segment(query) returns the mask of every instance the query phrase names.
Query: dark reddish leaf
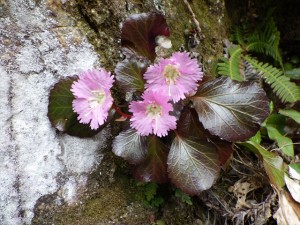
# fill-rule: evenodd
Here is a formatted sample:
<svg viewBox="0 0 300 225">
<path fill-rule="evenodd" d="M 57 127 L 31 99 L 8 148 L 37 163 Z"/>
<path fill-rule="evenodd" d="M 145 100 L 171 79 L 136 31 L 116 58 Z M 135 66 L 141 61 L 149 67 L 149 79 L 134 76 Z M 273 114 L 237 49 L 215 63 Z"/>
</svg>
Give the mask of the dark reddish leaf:
<svg viewBox="0 0 300 225">
<path fill-rule="evenodd" d="M 167 163 L 168 149 L 157 136 L 150 136 L 147 138 L 148 142 L 148 153 L 146 158 L 144 162 L 143 162 L 134 169 L 134 176 L 138 179 L 144 182 L 149 182 L 164 183 L 168 181 L 167 172 Z"/>
<path fill-rule="evenodd" d="M 113 151 L 115 155 L 119 156 L 126 160 L 130 163 L 133 164 L 138 164 L 144 161 L 147 155 L 147 150 L 146 137 L 141 136 L 133 129 L 129 129 L 126 131 L 121 132 L 118 136 L 115 137 L 115 138 L 112 145 L 112 151 Z"/>
<path fill-rule="evenodd" d="M 181 135 L 182 136 L 186 137 L 195 136 L 200 139 L 204 141 L 207 141 L 213 144 L 216 148 L 217 152 L 219 156 L 220 164 L 220 166 L 222 166 L 229 160 L 231 156 L 233 151 L 232 147 L 232 143 L 222 140 L 217 136 L 211 135 L 208 131 L 204 129 L 203 125 L 199 122 L 197 114 L 197 112 L 193 109 L 186 107 L 182 112 L 180 119 L 178 122 L 177 126 L 177 130 Z"/>
<path fill-rule="evenodd" d="M 174 184 L 185 192 L 191 195 L 199 194 L 202 191 L 209 189 L 213 184 L 219 175 L 220 167 L 219 158 L 218 154 L 214 145 L 206 141 L 192 137 L 186 138 L 177 135 L 174 140 L 171 147 L 168 158 L 168 171 L 169 177 Z"/>
<path fill-rule="evenodd" d="M 257 84 L 253 82 L 236 82 L 224 77 L 221 77 L 214 80 L 206 82 L 200 86 L 195 96 L 191 97 L 193 103 L 198 114 L 199 120 L 203 124 L 204 128 L 209 130 L 211 134 L 216 135 L 228 141 L 236 142 L 244 140 L 254 135 L 258 131 L 261 124 L 269 114 L 269 102 L 263 89 Z"/>
<path fill-rule="evenodd" d="M 77 119 L 77 115 L 72 109 L 72 102 L 74 97 L 70 89 L 73 82 L 79 78 L 75 75 L 74 77 L 63 79 L 54 85 L 50 92 L 49 99 L 48 112 L 48 116 L 53 126 L 60 131 L 65 132 L 70 135 L 80 137 L 90 137 L 96 134 L 105 127 L 106 123 L 98 128 L 100 129 L 94 130 L 90 129 L 89 125 L 80 123 Z M 106 120 L 108 121 L 112 118 L 113 112 L 110 112 L 110 117 Z"/>
<path fill-rule="evenodd" d="M 146 13 L 136 14 L 131 16 L 127 18 L 123 25 L 121 33 L 121 45 L 123 53 L 128 56 L 135 55 L 145 57 L 154 62 L 156 56 L 155 49 L 156 45 L 155 38 L 160 35 L 169 36 L 169 30 L 164 16 L 157 12 L 152 12 L 150 13 Z"/>
<path fill-rule="evenodd" d="M 168 169 L 169 177 L 174 184 L 186 192 L 192 195 L 200 193 L 202 191 L 210 188 L 218 177 L 221 166 L 229 159 L 232 153 L 232 143 L 220 139 L 216 136 L 211 135 L 208 131 L 204 129 L 198 119 L 197 112 L 189 107 L 185 107 L 182 111 L 182 113 L 177 125 L 177 136 L 172 144 L 168 159 Z"/>
<path fill-rule="evenodd" d="M 134 59 L 128 60 L 126 59 L 118 63 L 115 69 L 116 78 L 122 90 L 126 92 L 131 91 L 141 91 L 141 93 L 144 89 L 144 84 L 143 75 L 145 72 L 149 64 L 146 60 L 141 61 Z"/>
</svg>

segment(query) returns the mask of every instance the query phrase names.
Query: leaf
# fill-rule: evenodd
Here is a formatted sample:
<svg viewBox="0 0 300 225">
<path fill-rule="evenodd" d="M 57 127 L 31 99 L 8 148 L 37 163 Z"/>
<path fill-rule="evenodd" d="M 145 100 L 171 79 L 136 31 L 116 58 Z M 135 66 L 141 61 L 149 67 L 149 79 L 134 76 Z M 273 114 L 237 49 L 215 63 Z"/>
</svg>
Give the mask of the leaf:
<svg viewBox="0 0 300 225">
<path fill-rule="evenodd" d="M 117 80 L 119 85 L 124 92 L 135 91 L 141 91 L 141 93 L 144 89 L 144 85 L 143 74 L 145 73 L 148 66 L 148 62 L 134 59 L 128 60 L 126 59 L 118 63 L 115 69 L 116 79 Z"/>
<path fill-rule="evenodd" d="M 260 125 L 265 119 L 269 113 L 268 100 L 263 89 L 253 82 L 241 82 L 243 83 L 235 82 L 226 77 L 221 77 L 214 80 L 204 83 L 200 86 L 196 95 L 190 98 L 192 101 L 198 114 L 199 121 L 203 124 L 204 128 L 209 130 L 210 133 L 231 142 L 245 140 L 254 135 L 259 129 Z"/>
<path fill-rule="evenodd" d="M 134 164 L 138 164 L 142 162 L 146 158 L 147 154 L 147 150 L 146 137 L 142 136 L 141 136 L 133 129 L 129 129 L 127 130 L 122 132 L 117 136 L 115 138 L 112 145 L 112 150 L 114 154 L 121 157 L 129 162 L 129 163 Z"/>
<path fill-rule="evenodd" d="M 236 46 L 230 49 L 229 50 L 230 58 L 228 59 L 224 58 L 221 63 L 218 63 L 218 72 L 220 75 L 224 75 L 230 77 L 230 79 L 238 81 L 242 81 L 245 80 L 245 79 L 241 72 L 243 64 L 242 57 L 242 49 L 240 46 Z"/>
<path fill-rule="evenodd" d="M 168 152 L 169 150 L 159 138 L 153 135 L 147 137 L 148 149 L 148 153 L 145 160 L 135 168 L 133 173 L 136 178 L 141 181 L 145 182 L 149 182 L 164 183 L 168 181 L 167 172 L 167 160 Z"/>
<path fill-rule="evenodd" d="M 296 181 L 290 178 L 289 177 L 287 174 L 285 174 L 284 179 L 287 187 L 290 193 L 294 200 L 298 202 L 299 204 L 300 202 L 300 186 L 299 181 Z"/>
<path fill-rule="evenodd" d="M 284 76 L 283 72 L 275 67 L 272 66 L 267 63 L 258 62 L 258 61 L 254 59 L 249 56 L 245 56 L 245 60 L 258 70 L 262 72 L 262 76 L 271 87 L 272 88 L 274 93 L 280 98 L 283 103 L 288 102 L 292 103 L 300 100 L 300 87 L 298 86 L 294 83 L 289 80 L 291 79 L 285 76 Z"/>
<path fill-rule="evenodd" d="M 74 97 L 70 89 L 74 81 L 78 79 L 78 76 L 66 78 L 61 80 L 57 83 L 54 86 L 50 91 L 49 97 L 48 112 L 48 116 L 51 122 L 53 127 L 54 127 L 60 131 L 65 132 L 70 135 L 80 137 L 90 137 L 96 134 L 106 126 L 108 122 L 111 118 L 114 112 L 110 112 L 110 115 L 105 124 L 101 126 L 96 130 L 90 129 L 89 125 L 80 123 L 77 118 L 79 116 L 72 110 L 72 102 Z"/>
<path fill-rule="evenodd" d="M 262 143 L 261 142 L 261 132 L 259 131 L 254 135 L 256 136 L 251 137 L 249 140 L 254 142 L 258 144 Z"/>
<path fill-rule="evenodd" d="M 285 75 L 290 78 L 292 79 L 299 80 L 300 80 L 300 68 L 295 68 L 287 71 L 285 71 Z"/>
<path fill-rule="evenodd" d="M 191 195 L 199 194 L 202 191 L 209 189 L 213 184 L 219 175 L 220 168 L 218 156 L 217 152 L 213 144 L 207 142 L 196 138 L 184 138 L 177 135 L 174 140 L 172 144 L 168 158 L 168 171 L 169 177 L 174 184 L 185 192 Z"/>
<path fill-rule="evenodd" d="M 280 34 L 273 19 L 272 18 L 268 20 L 267 20 L 263 26 L 258 28 L 255 32 L 248 37 L 247 40 L 246 50 L 249 51 L 256 52 L 268 55 L 272 57 L 278 62 L 282 65 L 282 61 L 279 49 Z"/>
<path fill-rule="evenodd" d="M 276 141 L 278 145 L 278 146 L 282 151 L 285 154 L 289 156 L 294 157 L 294 150 L 293 143 L 291 139 L 282 135 L 276 128 L 267 125 L 266 128 L 268 132 L 268 135 L 270 139 Z"/>
<path fill-rule="evenodd" d="M 156 45 L 155 38 L 160 35 L 168 37 L 170 35 L 168 27 L 165 18 L 161 13 L 156 12 L 147 13 L 135 14 L 128 17 L 125 21 L 122 28 L 121 33 L 121 45 L 123 53 L 127 56 L 135 55 L 145 57 L 149 59 L 152 63 L 156 57 L 155 49 Z"/>
<path fill-rule="evenodd" d="M 198 118 L 197 113 L 194 109 L 187 107 L 185 107 L 182 111 L 180 118 L 178 121 L 177 126 L 177 131 L 181 136 L 189 138 L 190 137 L 195 137 L 202 140 L 202 141 L 212 143 L 216 148 L 219 158 L 221 168 L 231 157 L 233 151 L 232 147 L 232 143 L 222 140 L 221 141 L 219 137 L 211 135 L 208 131 L 204 129 L 203 125 L 199 122 Z"/>
<path fill-rule="evenodd" d="M 294 200 L 287 191 L 284 190 L 278 194 L 279 198 L 279 207 L 273 217 L 277 220 L 277 224 L 284 225 L 293 225 L 300 224 L 300 206 L 298 202 L 294 201 Z"/>
<path fill-rule="evenodd" d="M 271 126 L 277 129 L 280 133 L 284 133 L 285 131 L 284 132 L 284 128 L 286 125 L 286 120 L 285 116 L 278 114 L 272 114 L 270 115 L 269 115 L 265 122 L 262 125 L 263 127 L 267 126 Z"/>
<path fill-rule="evenodd" d="M 284 179 L 284 164 L 283 159 L 279 156 L 272 152 L 270 152 L 260 145 L 256 143 L 251 141 L 247 141 L 247 142 L 240 143 L 256 154 L 263 160 L 263 164 L 271 183 L 277 187 L 280 191 L 285 184 Z"/>
<path fill-rule="evenodd" d="M 287 110 L 280 109 L 279 112 L 279 113 L 283 115 L 291 118 L 299 124 L 300 124 L 300 112 L 291 109 Z"/>
<path fill-rule="evenodd" d="M 289 164 L 289 174 L 291 178 L 296 179 L 300 181 L 300 163 L 295 163 L 293 164 Z"/>
</svg>

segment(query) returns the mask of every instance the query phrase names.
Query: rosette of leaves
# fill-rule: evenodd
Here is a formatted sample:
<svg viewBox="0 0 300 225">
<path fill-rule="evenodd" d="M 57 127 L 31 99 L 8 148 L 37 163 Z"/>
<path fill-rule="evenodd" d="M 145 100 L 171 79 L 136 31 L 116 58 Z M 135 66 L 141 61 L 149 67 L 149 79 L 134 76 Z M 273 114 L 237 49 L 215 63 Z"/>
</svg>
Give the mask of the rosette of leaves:
<svg viewBox="0 0 300 225">
<path fill-rule="evenodd" d="M 168 136 L 161 138 L 153 135 L 141 136 L 133 129 L 123 131 L 114 139 L 112 148 L 114 153 L 128 161 L 133 167 L 133 173 L 136 178 L 145 182 L 155 182 L 160 183 L 171 182 L 190 195 L 194 195 L 210 188 L 219 176 L 221 168 L 230 157 L 232 152 L 232 143 L 245 140 L 254 135 L 259 129 L 261 124 L 269 113 L 268 100 L 264 91 L 258 84 L 252 81 L 237 82 L 225 77 L 220 77 L 201 84 L 196 94 L 181 102 L 184 107 L 174 107 L 174 114 L 178 115 L 177 127 L 175 131 L 169 132 Z M 155 13 L 133 15 L 126 19 L 122 29 L 121 40 L 121 46 L 126 59 L 118 64 L 115 70 L 117 81 L 124 92 L 131 92 L 137 95 L 144 90 L 143 74 L 150 62 L 154 60 L 156 55 L 152 48 L 155 44 L 155 35 L 169 35 L 168 28 L 163 15 Z M 136 38 L 136 34 L 141 38 Z"/>
</svg>

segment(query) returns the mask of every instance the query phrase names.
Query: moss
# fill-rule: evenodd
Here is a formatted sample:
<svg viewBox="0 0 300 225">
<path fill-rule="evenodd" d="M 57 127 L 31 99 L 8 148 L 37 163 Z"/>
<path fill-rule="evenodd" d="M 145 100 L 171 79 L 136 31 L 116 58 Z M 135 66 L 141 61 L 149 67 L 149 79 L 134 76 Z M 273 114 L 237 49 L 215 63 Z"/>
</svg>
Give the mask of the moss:
<svg viewBox="0 0 300 225">
<path fill-rule="evenodd" d="M 228 23 L 225 10 L 224 1 L 211 1 L 208 3 L 204 0 L 199 0 L 195 1 L 188 1 L 195 15 L 195 17 L 199 22 L 199 26 L 201 30 L 203 37 L 200 42 L 193 51 L 194 51 L 200 54 L 205 69 L 207 74 L 211 74 L 212 68 L 212 62 L 223 55 L 223 40 L 227 37 Z M 188 35 L 192 36 L 196 31 L 192 18 L 185 4 L 180 0 L 170 0 L 166 8 L 167 18 L 171 33 L 171 39 L 173 44 L 174 50 L 178 50 L 181 47 L 187 48 L 188 47 L 186 43 Z"/>
</svg>

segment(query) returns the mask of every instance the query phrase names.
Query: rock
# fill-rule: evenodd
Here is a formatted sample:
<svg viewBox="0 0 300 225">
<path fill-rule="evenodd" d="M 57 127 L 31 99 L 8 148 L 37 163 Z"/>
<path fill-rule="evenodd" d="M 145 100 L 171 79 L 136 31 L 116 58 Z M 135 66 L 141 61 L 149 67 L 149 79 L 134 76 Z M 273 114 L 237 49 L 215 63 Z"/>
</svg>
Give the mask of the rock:
<svg viewBox="0 0 300 225">
<path fill-rule="evenodd" d="M 161 10 L 166 16 L 171 32 L 172 47 L 175 52 L 181 49 L 189 50 L 192 45 L 195 55 L 201 55 L 205 67 L 209 68 L 211 61 L 222 55 L 222 41 L 226 34 L 224 11 L 224 0 L 207 5 L 206 1 L 192 1 L 191 6 L 202 30 L 204 39 L 198 40 L 193 30 L 194 26 L 190 14 L 181 0 L 147 1 L 128 0 L 123 2 L 118 0 L 97 0 L 93 1 L 75 0 L 0 0 L 0 143 L 0 224 L 12 225 L 31 224 L 113 224 L 148 224 L 157 209 L 146 208 L 132 197 L 139 190 L 128 176 L 127 166 L 109 152 L 111 139 L 115 126 L 105 129 L 93 138 L 80 139 L 57 132 L 51 125 L 47 116 L 48 96 L 51 87 L 60 79 L 91 68 L 104 67 L 112 72 L 120 56 L 119 47 L 120 27 L 126 16 L 133 13 Z M 200 225 L 199 218 L 192 217 L 192 206 L 183 211 L 184 206 L 176 207 L 176 200 L 162 209 L 173 214 L 161 213 L 163 221 L 176 221 L 181 225 L 188 215 L 190 223 L 197 220 Z M 191 43 L 187 47 L 185 43 L 188 38 Z M 116 171 L 123 171 L 121 175 L 115 175 Z"/>
</svg>

